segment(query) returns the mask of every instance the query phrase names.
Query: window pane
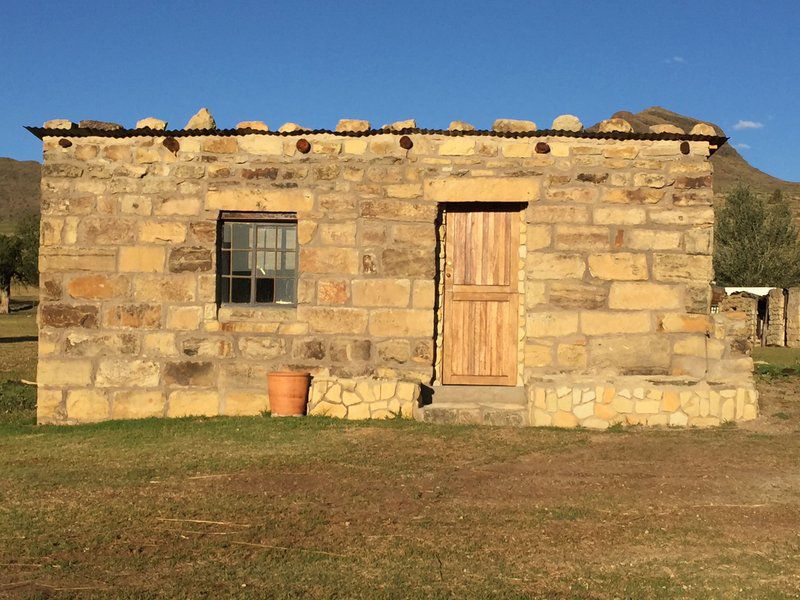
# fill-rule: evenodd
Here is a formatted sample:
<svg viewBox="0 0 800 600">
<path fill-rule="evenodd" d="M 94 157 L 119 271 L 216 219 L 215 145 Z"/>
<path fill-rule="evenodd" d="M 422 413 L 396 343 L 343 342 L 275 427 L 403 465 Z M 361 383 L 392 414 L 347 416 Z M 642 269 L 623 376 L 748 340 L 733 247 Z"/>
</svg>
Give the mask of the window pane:
<svg viewBox="0 0 800 600">
<path fill-rule="evenodd" d="M 250 276 L 252 273 L 252 253 L 245 251 L 235 251 L 232 253 L 233 257 L 232 263 L 233 263 L 232 271 L 234 275 L 243 276 Z"/>
<path fill-rule="evenodd" d="M 224 303 L 230 302 L 230 278 L 222 277 L 220 280 L 220 288 L 219 292 L 220 296 L 220 301 Z"/>
<path fill-rule="evenodd" d="M 265 234 L 265 247 L 268 248 L 273 249 L 276 247 L 277 233 L 277 227 L 272 226 L 267 228 Z"/>
<path fill-rule="evenodd" d="M 260 278 L 256 280 L 256 302 L 261 303 L 269 303 L 274 302 L 275 284 L 275 279 Z"/>
<path fill-rule="evenodd" d="M 296 229 L 294 225 L 290 228 L 284 228 L 284 243 L 283 247 L 291 250 L 296 248 Z"/>
<path fill-rule="evenodd" d="M 223 228 L 223 235 L 222 248 L 231 248 L 231 223 L 224 223 Z"/>
<path fill-rule="evenodd" d="M 257 255 L 256 270 L 257 275 L 267 275 L 274 274 L 275 268 L 275 252 L 271 251 L 258 251 Z"/>
<path fill-rule="evenodd" d="M 238 248 L 243 249 L 252 247 L 253 225 L 248 223 L 232 223 L 233 233 L 233 248 Z"/>
<path fill-rule="evenodd" d="M 295 253 L 293 252 L 282 252 L 279 256 L 279 262 L 280 260 L 278 275 L 285 276 L 289 277 L 294 275 Z"/>
<path fill-rule="evenodd" d="M 249 303 L 251 300 L 251 278 L 233 278 L 231 288 L 231 302 L 238 303 Z"/>
<path fill-rule="evenodd" d="M 220 255 L 220 259 L 219 270 L 220 274 L 225 275 L 229 275 L 231 267 L 230 260 L 231 253 L 228 251 L 222 251 Z"/>
<path fill-rule="evenodd" d="M 275 279 L 275 303 L 294 303 L 295 279 Z"/>
</svg>

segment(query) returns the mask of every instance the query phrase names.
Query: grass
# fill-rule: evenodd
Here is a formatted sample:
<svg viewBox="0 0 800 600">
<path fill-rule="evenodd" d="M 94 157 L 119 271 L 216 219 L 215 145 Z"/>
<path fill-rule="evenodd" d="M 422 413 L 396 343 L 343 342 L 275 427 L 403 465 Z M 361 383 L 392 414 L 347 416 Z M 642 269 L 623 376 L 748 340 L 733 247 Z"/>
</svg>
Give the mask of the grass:
<svg viewBox="0 0 800 600">
<path fill-rule="evenodd" d="M 0 449 L 0 597 L 154 598 L 158 597 L 463 598 L 791 598 L 800 595 L 800 414 L 798 377 L 765 378 L 760 381 L 763 418 L 754 424 L 703 430 L 617 428 L 610 432 L 427 425 L 408 421 L 346 422 L 325 418 L 275 419 L 264 417 L 132 421 L 70 427 L 35 426 L 32 388 L 8 380 L 26 369 L 6 355 L 19 353 L 21 341 L 0 343 Z M 0 324 L 24 339 L 31 324 L 16 314 Z"/>
</svg>

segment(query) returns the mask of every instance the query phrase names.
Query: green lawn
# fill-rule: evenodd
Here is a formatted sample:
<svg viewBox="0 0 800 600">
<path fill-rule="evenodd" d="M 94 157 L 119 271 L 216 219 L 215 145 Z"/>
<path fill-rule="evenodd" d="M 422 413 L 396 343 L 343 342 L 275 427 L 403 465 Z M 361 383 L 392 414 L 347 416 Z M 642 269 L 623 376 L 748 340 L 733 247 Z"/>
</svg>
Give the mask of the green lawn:
<svg viewBox="0 0 800 600">
<path fill-rule="evenodd" d="M 800 371 L 800 348 L 770 347 L 756 347 L 752 353 L 753 359 L 758 363 L 764 363 L 778 367 L 796 368 Z"/>
</svg>

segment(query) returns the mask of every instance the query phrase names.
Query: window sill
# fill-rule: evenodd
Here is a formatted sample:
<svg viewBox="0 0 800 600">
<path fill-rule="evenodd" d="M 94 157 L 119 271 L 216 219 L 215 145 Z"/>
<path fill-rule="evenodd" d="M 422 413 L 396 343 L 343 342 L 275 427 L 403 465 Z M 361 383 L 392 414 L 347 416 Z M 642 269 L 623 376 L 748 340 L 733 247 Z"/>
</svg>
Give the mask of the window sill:
<svg viewBox="0 0 800 600">
<path fill-rule="evenodd" d="M 295 321 L 297 317 L 297 305 L 245 305 L 223 304 L 218 308 L 217 319 L 220 323 L 250 321 L 287 322 Z"/>
</svg>

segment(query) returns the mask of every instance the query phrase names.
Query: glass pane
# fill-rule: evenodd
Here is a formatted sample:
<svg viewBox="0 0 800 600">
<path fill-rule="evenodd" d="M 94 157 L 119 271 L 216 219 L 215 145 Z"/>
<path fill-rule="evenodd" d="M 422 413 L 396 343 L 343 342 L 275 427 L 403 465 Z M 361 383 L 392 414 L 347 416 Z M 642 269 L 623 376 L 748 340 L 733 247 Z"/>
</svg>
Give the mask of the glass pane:
<svg viewBox="0 0 800 600">
<path fill-rule="evenodd" d="M 245 251 L 235 251 L 231 254 L 233 255 L 232 266 L 233 275 L 246 276 L 250 276 L 252 273 L 252 253 Z"/>
<path fill-rule="evenodd" d="M 223 303 L 226 303 L 230 301 L 230 278 L 222 277 L 220 280 L 219 300 Z"/>
<path fill-rule="evenodd" d="M 284 248 L 292 250 L 296 248 L 296 226 L 291 226 L 291 227 L 284 229 Z"/>
<path fill-rule="evenodd" d="M 248 223 L 232 223 L 233 235 L 232 234 L 233 248 L 251 248 L 252 246 L 253 226 Z"/>
<path fill-rule="evenodd" d="M 271 250 L 267 251 L 259 252 L 260 257 L 259 258 L 260 261 L 258 265 L 258 273 L 262 275 L 274 275 L 276 271 L 276 252 Z"/>
<path fill-rule="evenodd" d="M 279 255 L 279 266 L 278 275 L 286 277 L 294 275 L 295 252 L 281 252 Z"/>
<path fill-rule="evenodd" d="M 231 248 L 231 223 L 223 223 L 223 235 L 222 248 Z"/>
<path fill-rule="evenodd" d="M 295 281 L 294 279 L 275 279 L 275 303 L 294 303 Z"/>
<path fill-rule="evenodd" d="M 265 247 L 273 249 L 276 247 L 277 239 L 277 230 L 275 226 L 271 226 L 266 228 L 265 237 Z"/>
<path fill-rule="evenodd" d="M 261 303 L 270 303 L 274 302 L 275 284 L 275 280 L 273 279 L 260 278 L 256 280 L 256 302 Z"/>
<path fill-rule="evenodd" d="M 219 273 L 223 275 L 229 275 L 231 266 L 230 261 L 230 257 L 231 253 L 228 251 L 223 251 L 220 256 Z"/>
<path fill-rule="evenodd" d="M 251 278 L 232 278 L 231 295 L 231 302 L 238 303 L 247 303 L 251 302 Z"/>
<path fill-rule="evenodd" d="M 256 241 L 257 247 L 262 248 L 265 246 L 266 238 L 266 227 L 256 227 Z"/>
</svg>

